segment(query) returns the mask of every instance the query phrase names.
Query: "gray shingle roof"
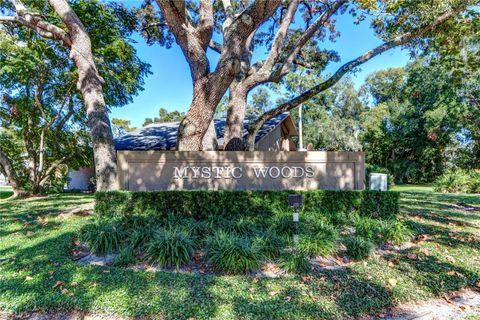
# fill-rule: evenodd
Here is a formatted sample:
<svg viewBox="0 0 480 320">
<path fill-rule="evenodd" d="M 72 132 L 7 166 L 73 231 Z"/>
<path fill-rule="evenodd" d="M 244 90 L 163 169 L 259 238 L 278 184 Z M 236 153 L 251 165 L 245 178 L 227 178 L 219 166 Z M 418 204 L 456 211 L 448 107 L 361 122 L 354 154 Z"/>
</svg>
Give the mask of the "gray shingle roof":
<svg viewBox="0 0 480 320">
<path fill-rule="evenodd" d="M 151 124 L 115 139 L 115 145 L 117 150 L 135 150 L 139 151 L 156 150 L 174 150 L 176 147 L 177 137 L 177 133 L 179 122 L 172 122 L 168 123 Z M 284 120 L 290 114 L 284 113 L 265 122 L 256 137 L 256 142 L 257 142 L 270 132 Z M 226 121 L 215 119 L 215 126 L 217 133 L 218 145 L 223 146 L 223 138 Z M 246 138 L 249 121 L 244 121 L 244 138 Z"/>
</svg>

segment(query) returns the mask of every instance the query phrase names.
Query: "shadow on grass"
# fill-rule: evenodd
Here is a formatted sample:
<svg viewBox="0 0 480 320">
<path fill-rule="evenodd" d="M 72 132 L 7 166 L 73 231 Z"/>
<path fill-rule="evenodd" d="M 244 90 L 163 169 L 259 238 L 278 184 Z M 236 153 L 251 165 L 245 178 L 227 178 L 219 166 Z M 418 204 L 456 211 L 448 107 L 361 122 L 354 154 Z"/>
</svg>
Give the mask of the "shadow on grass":
<svg viewBox="0 0 480 320">
<path fill-rule="evenodd" d="M 208 319 L 216 317 L 238 319 L 301 319 L 305 318 L 338 319 L 377 313 L 402 301 L 417 298 L 407 287 L 401 294 L 388 287 L 383 278 L 396 277 L 423 292 L 437 295 L 460 289 L 470 285 L 478 279 L 478 268 L 443 261 L 435 256 L 425 256 L 418 260 L 407 259 L 406 254 L 416 249 L 411 249 L 399 254 L 385 256 L 371 269 L 360 262 L 342 270 L 320 272 L 307 279 L 297 276 L 275 279 L 257 279 L 246 276 L 218 276 L 189 273 L 146 272 L 112 267 L 86 266 L 79 265 L 69 260 L 69 253 L 73 247 L 72 240 L 81 225 L 63 219 L 59 229 L 53 228 L 45 231 L 43 237 L 28 239 L 33 243 L 20 243 L 3 249 L 0 253 L 0 305 L 15 311 L 50 310 L 81 310 L 131 316 L 152 316 L 169 319 Z M 479 250 L 479 243 L 453 238 L 447 220 L 431 219 L 439 214 L 448 215 L 446 208 L 440 209 L 422 217 L 426 222 L 409 219 L 409 223 L 420 233 L 429 233 L 432 244 L 458 249 L 462 247 Z M 428 195 L 411 193 L 403 197 L 402 210 L 417 214 L 415 198 L 423 202 Z M 33 212 L 50 212 L 54 215 L 55 209 L 44 203 L 42 209 L 24 204 L 13 214 L 17 219 Z M 454 195 L 449 201 L 477 205 L 480 201 L 466 197 Z M 387 260 L 399 258 L 399 265 L 393 269 L 387 267 Z M 5 207 L 0 207 L 0 213 L 4 218 L 12 216 Z M 436 206 L 442 196 L 434 194 L 430 205 Z M 472 236 L 467 231 L 455 232 L 460 236 Z M 431 225 L 427 222 L 442 223 L 446 226 Z M 53 288 L 59 280 L 63 285 Z M 80 202 L 73 197 L 68 201 Z M 1 262 L 3 257 L 8 257 L 6 261 Z M 74 217 L 73 221 L 83 219 Z"/>
<path fill-rule="evenodd" d="M 253 277 L 243 276 L 216 276 L 191 273 L 174 273 L 160 272 L 156 273 L 111 267 L 89 266 L 78 265 L 69 259 L 69 254 L 73 247 L 72 239 L 76 236 L 71 226 L 63 226 L 68 230 L 52 237 L 52 232 L 45 230 L 45 239 L 30 239 L 35 244 L 6 248 L 0 252 L 0 257 L 10 256 L 9 260 L 0 264 L 0 269 L 3 275 L 0 279 L 0 304 L 8 305 L 8 309 L 19 312 L 24 311 L 62 311 L 67 310 L 98 311 L 129 316 L 144 316 L 153 315 L 168 319 L 186 319 L 193 317 L 200 319 L 208 319 L 216 317 L 265 319 L 278 318 L 296 319 L 312 317 L 316 318 L 333 319 L 375 312 L 393 305 L 390 293 L 387 289 L 366 279 L 352 269 L 315 274 L 310 281 L 302 282 L 301 276 L 290 277 L 279 279 L 260 279 L 255 281 Z"/>
</svg>

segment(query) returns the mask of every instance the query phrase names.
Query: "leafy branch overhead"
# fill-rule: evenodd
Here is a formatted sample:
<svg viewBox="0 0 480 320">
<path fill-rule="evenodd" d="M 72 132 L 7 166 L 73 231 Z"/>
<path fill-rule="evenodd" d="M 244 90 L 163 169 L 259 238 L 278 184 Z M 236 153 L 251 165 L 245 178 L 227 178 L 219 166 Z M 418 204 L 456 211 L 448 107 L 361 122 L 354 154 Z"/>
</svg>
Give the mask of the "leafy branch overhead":
<svg viewBox="0 0 480 320">
<path fill-rule="evenodd" d="M 399 46 L 407 46 L 411 48 L 425 48 L 433 36 L 447 33 L 454 20 L 464 16 L 465 12 L 479 1 L 469 0 L 459 0 L 421 2 L 417 1 L 326 0 L 322 1 L 215 1 L 174 1 L 158 0 L 145 2 L 144 6 L 136 11 L 141 23 L 139 29 L 150 44 L 156 42 L 168 48 L 175 42 L 179 45 L 190 67 L 194 91 L 192 102 L 178 132 L 178 145 L 180 150 L 200 150 L 216 108 L 227 91 L 230 99 L 225 134 L 225 148 L 231 150 L 246 148 L 252 150 L 256 133 L 265 121 L 281 113 L 292 109 L 335 84 L 346 74 L 367 61 L 384 52 Z M 307 68 L 320 75 L 328 63 L 339 59 L 338 55 L 329 49 L 328 41 L 340 36 L 335 27 L 337 16 L 351 14 L 357 24 L 370 20 L 375 33 L 384 43 L 360 55 L 355 59 L 346 63 L 322 83 L 307 89 L 297 97 L 264 113 L 251 125 L 245 147 L 241 130 L 247 107 L 247 95 L 253 88 L 268 83 L 279 83 L 289 73 L 296 72 L 300 68 Z M 211 71 L 208 50 L 219 53 L 218 62 Z M 254 60 L 254 52 L 267 52 L 259 57 Z"/>
<path fill-rule="evenodd" d="M 16 136 L 17 148 L 9 147 L 4 154 L 8 160 L 0 162 L 0 167 L 18 168 L 7 175 L 11 181 L 16 177 L 38 177 L 38 181 L 33 183 L 36 187 L 21 181 L 18 187 L 34 193 L 40 192 L 51 179 L 54 172 L 46 167 L 47 163 L 77 167 L 80 163 L 74 164 L 71 160 L 83 159 L 83 165 L 91 162 L 89 151 L 78 153 L 92 145 L 97 172 L 97 184 L 100 189 L 115 189 L 115 150 L 107 112 L 109 107 L 122 106 L 132 101 L 132 96 L 142 89 L 143 79 L 149 72 L 149 66 L 138 58 L 129 38 L 134 30 L 133 14 L 123 7 L 115 4 L 106 5 L 96 1 L 74 1 L 70 4 L 62 0 L 54 0 L 47 2 L 13 0 L 0 2 L 0 11 L 7 15 L 0 18 L 2 37 L 0 41 L 0 94 L 5 112 L 0 119 L 2 127 L 9 129 L 2 133 Z M 32 163 L 34 175 L 23 173 L 22 163 Z M 25 162 L 14 160 L 14 154 L 28 154 L 29 160 Z M 67 142 L 68 133 L 73 135 Z"/>
</svg>

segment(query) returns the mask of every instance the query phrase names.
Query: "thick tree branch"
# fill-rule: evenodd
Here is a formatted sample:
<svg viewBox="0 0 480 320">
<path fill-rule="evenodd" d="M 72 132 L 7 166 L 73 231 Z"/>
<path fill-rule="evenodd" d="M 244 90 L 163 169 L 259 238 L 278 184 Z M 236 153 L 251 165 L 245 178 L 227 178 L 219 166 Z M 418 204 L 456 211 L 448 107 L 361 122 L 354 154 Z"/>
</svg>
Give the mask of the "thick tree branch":
<svg viewBox="0 0 480 320">
<path fill-rule="evenodd" d="M 40 180 L 39 185 L 41 187 L 43 187 L 46 182 L 48 181 L 50 176 L 53 172 L 55 170 L 61 165 L 65 163 L 67 161 L 71 159 L 76 155 L 73 154 L 69 154 L 71 155 L 65 156 L 52 163 L 49 167 L 45 172 L 43 176 L 43 179 Z"/>
<path fill-rule="evenodd" d="M 284 52 L 285 56 L 281 68 L 278 68 L 277 74 L 273 74 L 271 78 L 279 77 L 283 74 L 287 73 L 290 66 L 305 45 L 315 34 L 318 30 L 324 26 L 330 19 L 344 4 L 348 3 L 348 0 L 338 0 L 319 16 L 315 22 L 310 25 L 307 29 L 288 52 Z"/>
<path fill-rule="evenodd" d="M 196 29 L 196 33 L 197 37 L 200 41 L 201 45 L 205 50 L 209 45 L 213 34 L 214 25 L 213 4 L 212 0 L 201 0 L 200 5 L 200 11 L 199 15 L 200 17 L 199 24 Z"/>
<path fill-rule="evenodd" d="M 223 46 L 219 43 L 212 40 L 210 40 L 209 44 L 209 48 L 220 54 L 221 54 L 223 50 Z"/>
<path fill-rule="evenodd" d="M 258 131 L 266 121 L 284 112 L 290 111 L 309 99 L 335 85 L 344 75 L 360 65 L 382 53 L 396 47 L 403 45 L 432 31 L 440 25 L 462 11 L 463 7 L 457 7 L 449 10 L 440 16 L 432 23 L 419 28 L 414 31 L 406 33 L 369 51 L 364 54 L 340 67 L 330 78 L 308 90 L 296 97 L 261 115 L 255 122 L 250 125 L 247 140 L 247 150 L 253 151 L 255 142 L 255 138 Z"/>
<path fill-rule="evenodd" d="M 268 56 L 262 68 L 272 69 L 274 65 L 280 56 L 285 39 L 288 33 L 288 29 L 294 18 L 297 9 L 299 4 L 299 0 L 292 0 L 289 5 L 286 12 L 285 16 L 282 21 L 276 34 Z"/>
<path fill-rule="evenodd" d="M 199 35 L 198 31 L 186 18 L 185 2 L 178 0 L 155 0 L 160 9 L 170 30 L 174 35 L 176 40 L 183 52 L 190 67 L 192 77 L 194 81 L 206 76 L 209 71 L 209 65 L 206 53 L 206 48 L 207 48 L 211 38 L 211 32 L 214 31 L 207 30 L 208 36 Z M 207 12 L 210 10 L 208 5 L 204 3 L 203 11 Z M 209 22 L 208 14 L 204 13 L 204 23 Z"/>
<path fill-rule="evenodd" d="M 19 178 L 15 169 L 12 162 L 8 156 L 4 151 L 0 145 L 0 166 L 1 170 L 0 171 L 5 175 L 12 187 L 14 191 L 14 196 L 17 196 L 20 191 L 21 187 L 22 187 L 19 181 Z"/>
<path fill-rule="evenodd" d="M 4 17 L 4 19 L 0 19 L 0 23 L 3 22 L 15 23 L 23 25 L 32 29 L 42 36 L 49 39 L 58 40 L 62 41 L 66 46 L 71 46 L 71 40 L 67 32 L 60 28 L 52 24 L 47 22 L 33 12 L 28 11 L 20 0 L 11 0 L 15 8 L 16 12 L 16 16 L 13 21 L 12 17 Z"/>
<path fill-rule="evenodd" d="M 20 24 L 16 17 L 10 16 L 0 16 L 0 24 Z"/>
</svg>

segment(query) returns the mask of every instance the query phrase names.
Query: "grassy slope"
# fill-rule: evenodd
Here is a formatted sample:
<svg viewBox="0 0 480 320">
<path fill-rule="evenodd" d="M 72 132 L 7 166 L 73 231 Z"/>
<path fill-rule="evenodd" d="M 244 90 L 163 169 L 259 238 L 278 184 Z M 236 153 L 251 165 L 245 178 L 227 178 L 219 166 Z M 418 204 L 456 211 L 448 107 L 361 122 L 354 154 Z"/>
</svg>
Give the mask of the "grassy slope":
<svg viewBox="0 0 480 320">
<path fill-rule="evenodd" d="M 429 235 L 426 241 L 400 254 L 374 258 L 341 271 L 329 271 L 314 275 L 312 280 L 306 281 L 297 276 L 280 279 L 255 279 L 243 276 L 208 276 L 191 274 L 154 273 L 106 267 L 80 266 L 67 259 L 72 246 L 72 239 L 79 227 L 89 222 L 89 218 L 81 217 L 64 218 L 55 216 L 63 207 L 72 207 L 90 201 L 91 197 L 83 195 L 65 195 L 36 200 L 0 201 L 0 308 L 9 311 L 78 309 L 133 316 L 151 313 L 169 319 L 198 318 L 318 318 L 335 319 L 375 312 L 406 300 L 423 299 L 475 284 L 480 275 L 480 240 L 477 235 L 480 224 L 480 196 L 447 195 L 408 191 L 403 193 L 402 206 L 405 217 L 418 231 Z M 52 288 L 58 280 L 64 282 L 67 292 Z M 407 253 L 418 253 L 420 260 L 407 259 Z M 398 266 L 388 267 L 388 260 L 399 260 Z M 48 217 L 48 223 L 43 226 L 38 217 Z M 428 256 L 418 252 L 419 248 L 428 249 Z M 72 287 L 71 282 L 79 283 Z"/>
</svg>

